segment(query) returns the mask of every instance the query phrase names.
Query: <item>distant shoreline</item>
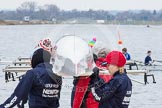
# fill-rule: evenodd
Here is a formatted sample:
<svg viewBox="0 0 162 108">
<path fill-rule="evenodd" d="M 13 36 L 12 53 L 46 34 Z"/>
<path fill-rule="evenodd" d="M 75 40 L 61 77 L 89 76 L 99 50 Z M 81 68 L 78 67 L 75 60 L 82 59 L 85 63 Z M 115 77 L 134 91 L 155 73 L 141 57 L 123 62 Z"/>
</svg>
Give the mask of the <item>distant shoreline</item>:
<svg viewBox="0 0 162 108">
<path fill-rule="evenodd" d="M 61 21 L 56 23 L 57 22 L 47 21 L 33 20 L 28 22 L 24 21 L 14 20 L 0 20 L 0 25 L 37 25 L 41 24 L 39 25 L 46 24 L 101 24 L 105 25 L 107 24 L 120 25 L 118 24 L 123 25 L 148 25 L 146 26 L 153 25 L 162 25 L 162 21 L 130 21 L 132 22 L 128 21 L 119 21 L 113 22 L 115 21 L 110 21 L 103 23 L 97 23 L 93 22 L 95 23 L 91 23 L 85 22 L 86 23 L 80 22 L 82 23 L 76 22 L 77 23 L 65 22 Z"/>
<path fill-rule="evenodd" d="M 0 20 L 0 25 L 30 25 L 43 24 L 57 24 L 52 22 L 50 21 L 43 21 L 35 20 L 27 22 L 26 21 L 12 20 Z"/>
</svg>

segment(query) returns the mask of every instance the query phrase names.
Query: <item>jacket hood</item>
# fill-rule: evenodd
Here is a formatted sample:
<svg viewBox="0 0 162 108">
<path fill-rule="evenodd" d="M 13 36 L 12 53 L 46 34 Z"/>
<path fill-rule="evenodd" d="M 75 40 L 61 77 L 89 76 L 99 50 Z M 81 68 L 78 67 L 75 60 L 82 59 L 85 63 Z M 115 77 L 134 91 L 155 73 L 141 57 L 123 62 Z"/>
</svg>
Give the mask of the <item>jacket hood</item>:
<svg viewBox="0 0 162 108">
<path fill-rule="evenodd" d="M 49 63 L 50 62 L 51 54 L 47 51 L 41 48 L 39 49 L 38 49 L 34 52 L 32 57 L 31 64 L 32 68 L 35 68 L 38 64 L 48 62 Z"/>
</svg>

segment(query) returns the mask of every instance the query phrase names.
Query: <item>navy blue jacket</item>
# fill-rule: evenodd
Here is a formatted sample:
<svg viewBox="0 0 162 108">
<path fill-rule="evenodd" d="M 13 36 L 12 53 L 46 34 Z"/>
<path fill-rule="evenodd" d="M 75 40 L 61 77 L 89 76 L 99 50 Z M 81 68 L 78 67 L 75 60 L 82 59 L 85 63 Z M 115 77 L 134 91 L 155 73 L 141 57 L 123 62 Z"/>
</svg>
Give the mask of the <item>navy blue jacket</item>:
<svg viewBox="0 0 162 108">
<path fill-rule="evenodd" d="M 150 60 L 151 62 L 152 60 L 150 56 L 146 56 L 145 61 L 145 65 L 149 65 L 150 64 Z"/>
<path fill-rule="evenodd" d="M 53 73 L 53 77 L 54 78 L 50 77 L 49 72 L 51 75 L 52 71 L 52 65 L 48 63 L 40 63 L 33 69 L 28 71 L 19 83 L 11 97 L 7 99 L 4 103 L 5 104 L 0 105 L 0 108 L 11 108 L 18 104 L 19 103 L 27 97 L 28 97 L 29 103 L 29 108 L 57 108 L 59 107 L 60 89 L 61 91 L 62 78 L 54 74 Z"/>
<path fill-rule="evenodd" d="M 96 100 L 100 102 L 99 104 L 99 108 L 128 108 L 130 102 L 130 98 L 132 93 L 132 85 L 131 81 L 125 73 L 123 74 L 118 73 L 120 72 L 116 72 L 114 76 L 110 81 L 111 82 L 105 83 L 104 83 L 102 79 L 98 79 L 100 80 L 97 82 L 95 80 L 94 85 L 96 85 L 92 88 L 91 89 L 93 95 Z"/>
</svg>

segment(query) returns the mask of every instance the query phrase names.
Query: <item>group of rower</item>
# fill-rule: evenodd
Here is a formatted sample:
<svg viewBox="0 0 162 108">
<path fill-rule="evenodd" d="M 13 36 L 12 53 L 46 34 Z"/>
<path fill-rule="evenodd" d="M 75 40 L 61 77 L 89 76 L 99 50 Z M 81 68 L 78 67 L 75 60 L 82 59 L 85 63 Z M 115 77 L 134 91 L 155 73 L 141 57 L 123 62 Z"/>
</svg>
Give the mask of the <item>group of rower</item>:
<svg viewBox="0 0 162 108">
<path fill-rule="evenodd" d="M 145 57 L 144 64 L 149 66 L 153 65 L 151 64 L 156 60 L 152 60 L 151 55 L 151 51 L 149 51 L 151 50 L 147 51 L 147 56 Z M 131 57 L 129 53 L 127 52 L 127 48 L 123 48 L 122 51 L 123 55 L 124 54 L 126 58 L 126 60 L 131 60 Z"/>
</svg>

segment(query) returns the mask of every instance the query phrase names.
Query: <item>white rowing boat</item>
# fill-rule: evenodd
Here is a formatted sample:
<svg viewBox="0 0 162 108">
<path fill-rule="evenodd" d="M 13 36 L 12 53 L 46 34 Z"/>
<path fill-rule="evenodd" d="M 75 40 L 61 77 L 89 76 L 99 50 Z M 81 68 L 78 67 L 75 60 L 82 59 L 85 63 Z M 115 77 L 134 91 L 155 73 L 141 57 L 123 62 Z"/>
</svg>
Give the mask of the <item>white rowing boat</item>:
<svg viewBox="0 0 162 108">
<path fill-rule="evenodd" d="M 162 71 L 162 63 L 156 62 L 155 62 L 151 65 L 146 65 L 142 62 L 134 60 L 130 60 L 126 62 L 126 68 L 132 70 L 133 69 L 137 70 L 135 69 L 140 70 L 144 70 L 157 71 Z"/>
</svg>

